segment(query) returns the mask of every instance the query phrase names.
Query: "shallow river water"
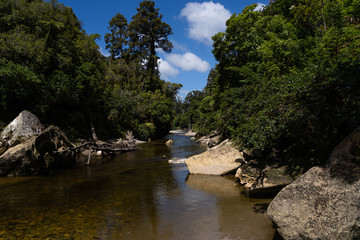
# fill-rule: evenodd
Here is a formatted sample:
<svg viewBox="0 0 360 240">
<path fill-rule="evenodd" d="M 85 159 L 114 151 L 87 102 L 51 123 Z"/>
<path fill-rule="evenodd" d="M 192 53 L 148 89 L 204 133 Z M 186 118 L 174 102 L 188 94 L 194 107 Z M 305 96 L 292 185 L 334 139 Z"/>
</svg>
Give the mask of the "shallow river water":
<svg viewBox="0 0 360 240">
<path fill-rule="evenodd" d="M 251 199 L 241 194 L 241 188 L 234 181 L 234 177 L 225 177 L 189 175 L 185 164 L 169 164 L 168 159 L 181 159 L 205 151 L 205 147 L 191 141 L 189 137 L 176 134 L 167 136 L 174 140 L 174 145 L 170 148 L 165 145 L 165 140 L 155 141 L 140 145 L 141 150 L 123 154 L 102 164 L 94 162 L 89 166 L 78 166 L 53 176 L 43 177 L 0 178 L 0 239 L 153 239 L 216 240 L 220 239 L 229 240 L 235 239 L 254 240 L 272 240 L 275 231 L 264 210 L 271 199 Z"/>
</svg>

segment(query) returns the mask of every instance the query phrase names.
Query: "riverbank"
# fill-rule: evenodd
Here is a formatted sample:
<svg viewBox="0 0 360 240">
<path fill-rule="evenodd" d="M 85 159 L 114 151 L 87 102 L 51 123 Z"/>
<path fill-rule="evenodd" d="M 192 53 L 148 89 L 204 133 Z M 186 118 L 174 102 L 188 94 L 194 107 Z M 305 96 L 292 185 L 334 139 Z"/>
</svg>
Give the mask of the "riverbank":
<svg viewBox="0 0 360 240">
<path fill-rule="evenodd" d="M 357 239 L 360 235 L 358 223 L 360 209 L 357 203 L 360 198 L 359 194 L 360 184 L 360 163 L 359 159 L 360 151 L 360 127 L 348 136 L 335 148 L 324 166 L 315 166 L 301 176 L 289 176 L 288 166 L 270 165 L 261 162 L 261 154 L 245 150 L 241 151 L 235 148 L 230 140 L 226 140 L 202 153 L 191 157 L 185 160 L 191 176 L 200 176 L 204 177 L 214 175 L 222 176 L 234 173 L 240 184 L 244 186 L 247 194 L 251 197 L 275 196 L 267 212 L 277 228 L 280 237 L 286 239 L 303 239 L 305 235 L 307 239 L 331 239 L 335 238 L 342 239 Z"/>
<path fill-rule="evenodd" d="M 287 167 L 275 164 L 270 165 L 261 162 L 261 152 L 253 150 L 250 151 L 246 149 L 242 150 L 237 149 L 232 142 L 228 139 L 220 141 L 221 137 L 215 132 L 207 136 L 199 136 L 194 132 L 187 130 L 171 130 L 170 134 L 178 134 L 186 136 L 196 136 L 198 138 L 191 137 L 192 140 L 207 147 L 207 152 L 192 156 L 186 159 L 173 159 L 168 162 L 176 164 L 185 162 L 191 175 L 216 175 L 221 176 L 228 175 L 232 175 L 241 186 L 244 186 L 244 191 L 248 196 L 255 197 L 275 197 L 278 192 L 287 185 L 293 182 L 297 176 L 291 176 L 287 171 Z"/>
</svg>

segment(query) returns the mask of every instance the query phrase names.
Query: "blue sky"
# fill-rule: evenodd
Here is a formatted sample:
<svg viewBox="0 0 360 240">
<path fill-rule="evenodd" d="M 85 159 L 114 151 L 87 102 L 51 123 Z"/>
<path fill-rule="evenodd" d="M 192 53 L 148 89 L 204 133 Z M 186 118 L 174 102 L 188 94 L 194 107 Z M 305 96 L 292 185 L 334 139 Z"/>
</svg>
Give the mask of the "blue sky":
<svg viewBox="0 0 360 240">
<path fill-rule="evenodd" d="M 216 61 L 213 56 L 212 52 L 212 43 L 211 36 L 219 32 L 225 31 L 225 21 L 234 13 L 241 13 L 244 7 L 256 3 L 259 5 L 268 4 L 269 0 L 230 0 L 208 1 L 200 1 L 178 0 L 174 1 L 166 0 L 155 0 L 155 6 L 163 16 L 163 21 L 170 25 L 173 31 L 173 35 L 169 36 L 169 40 L 173 43 L 174 47 L 172 53 L 168 54 L 158 51 L 158 55 L 160 58 L 159 66 L 162 79 L 172 82 L 181 83 L 183 87 L 180 92 L 180 96 L 184 98 L 189 91 L 196 90 L 201 90 L 205 87 L 210 69 L 215 67 Z M 137 14 L 137 9 L 141 0 L 57 0 L 61 3 L 72 8 L 88 34 L 92 34 L 97 33 L 101 35 L 101 40 L 97 41 L 101 52 L 106 55 L 104 36 L 108 31 L 108 23 L 116 13 L 122 13 L 127 19 L 129 23 L 133 15 Z"/>
</svg>

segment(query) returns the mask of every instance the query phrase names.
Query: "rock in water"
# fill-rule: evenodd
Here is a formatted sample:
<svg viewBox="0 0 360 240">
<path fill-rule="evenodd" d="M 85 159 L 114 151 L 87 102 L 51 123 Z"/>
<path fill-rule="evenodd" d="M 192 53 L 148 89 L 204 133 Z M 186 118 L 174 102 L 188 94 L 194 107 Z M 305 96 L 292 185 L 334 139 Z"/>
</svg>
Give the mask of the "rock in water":
<svg viewBox="0 0 360 240">
<path fill-rule="evenodd" d="M 185 162 L 189 170 L 190 174 L 220 175 L 224 175 L 235 171 L 241 165 L 244 160 L 242 153 L 238 150 L 231 146 L 231 142 L 227 140 L 213 148 L 209 149 L 205 152 L 188 158 Z"/>
<path fill-rule="evenodd" d="M 166 141 L 166 145 L 170 146 L 174 144 L 172 143 L 174 143 L 172 139 L 168 139 L 170 140 Z"/>
<path fill-rule="evenodd" d="M 14 146 L 29 139 L 34 136 L 39 134 L 43 130 L 43 126 L 40 121 L 35 115 L 28 111 L 24 110 L 8 125 L 5 127 L 0 136 L 0 142 L 4 142 L 10 147 Z"/>
<path fill-rule="evenodd" d="M 44 174 L 51 174 L 59 169 L 66 168 L 74 164 L 75 160 L 71 151 L 67 151 L 63 153 L 59 153 L 57 152 L 73 146 L 68 140 L 66 136 L 58 127 L 50 126 L 38 136 L 35 136 L 28 140 L 8 149 L 4 154 L 0 156 L 0 176 L 24 176 Z"/>
<path fill-rule="evenodd" d="M 285 240 L 290 239 L 294 240 L 306 239 L 310 240 L 314 239 L 360 239 L 360 127 L 337 146 L 332 153 L 325 167 L 314 167 L 280 192 L 271 203 L 268 209 L 268 214 L 277 227 L 280 234 Z"/>
</svg>

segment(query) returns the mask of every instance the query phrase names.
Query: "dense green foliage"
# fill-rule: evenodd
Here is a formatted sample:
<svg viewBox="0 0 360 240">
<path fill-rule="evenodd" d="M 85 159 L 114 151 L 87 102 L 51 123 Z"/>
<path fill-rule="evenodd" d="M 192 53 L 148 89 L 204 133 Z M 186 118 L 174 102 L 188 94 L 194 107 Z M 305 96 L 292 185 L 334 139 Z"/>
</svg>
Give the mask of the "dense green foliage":
<svg viewBox="0 0 360 240">
<path fill-rule="evenodd" d="M 209 133 L 215 129 L 220 130 L 225 137 L 231 137 L 243 148 L 253 148 L 263 150 L 271 161 L 281 162 L 290 166 L 299 166 L 303 169 L 325 161 L 333 148 L 339 141 L 360 124 L 360 80 L 358 75 L 360 68 L 360 1 L 353 0 L 275 0 L 261 12 L 254 11 L 256 4 L 245 8 L 241 14 L 234 14 L 227 22 L 227 31 L 214 36 L 213 53 L 218 62 L 216 68 L 211 72 L 202 98 L 195 97 L 193 92 L 184 103 L 195 102 L 189 110 L 178 116 L 177 123 L 183 118 L 186 123 L 177 124 L 183 126 L 191 124 L 196 132 Z"/>
<path fill-rule="evenodd" d="M 110 33 L 106 34 L 105 40 L 111 56 L 106 58 L 100 54 L 98 46 L 95 41 L 100 35 L 87 35 L 71 8 L 65 6 L 54 0 L 49 1 L 35 0 L 0 0 L 0 127 L 11 120 L 24 109 L 34 112 L 45 123 L 58 125 L 63 128 L 73 137 L 90 137 L 90 123 L 92 122 L 100 138 L 120 137 L 127 130 L 133 130 L 136 137 L 144 139 L 163 136 L 170 128 L 174 110 L 175 97 L 181 85 L 167 83 L 160 79 L 157 67 L 157 57 L 153 47 L 159 47 L 170 53 L 172 46 L 167 38 L 172 32 L 170 27 L 161 20 L 161 16 L 152 1 L 143 1 L 129 26 L 123 15 L 117 14 L 109 23 Z"/>
</svg>

